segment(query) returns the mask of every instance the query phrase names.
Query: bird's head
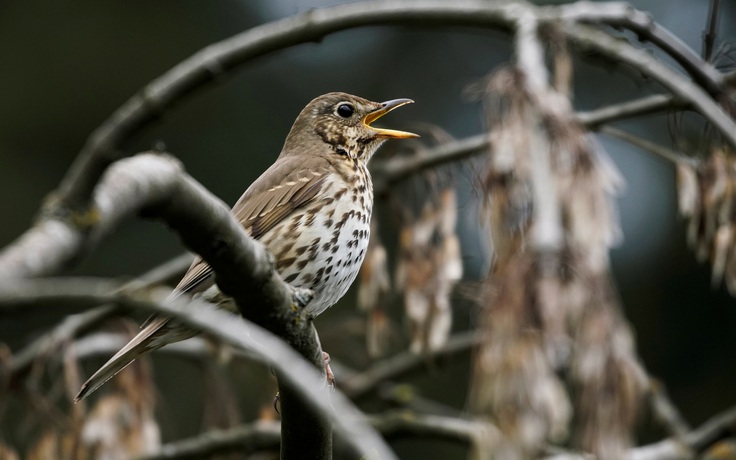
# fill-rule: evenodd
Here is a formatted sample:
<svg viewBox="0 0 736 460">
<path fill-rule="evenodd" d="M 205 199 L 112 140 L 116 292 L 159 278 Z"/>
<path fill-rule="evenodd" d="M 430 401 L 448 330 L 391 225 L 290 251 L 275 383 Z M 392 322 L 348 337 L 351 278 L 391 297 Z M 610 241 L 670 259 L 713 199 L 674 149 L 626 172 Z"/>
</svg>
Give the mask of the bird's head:
<svg viewBox="0 0 736 460">
<path fill-rule="evenodd" d="M 384 102 L 373 102 L 347 93 L 333 92 L 315 98 L 304 108 L 297 118 L 286 140 L 284 152 L 303 152 L 303 147 L 317 143 L 318 152 L 330 155 L 345 156 L 367 162 L 376 150 L 386 139 L 419 137 L 418 135 L 408 132 L 373 127 L 372 123 L 394 109 L 414 101 L 407 99 L 397 99 Z"/>
</svg>

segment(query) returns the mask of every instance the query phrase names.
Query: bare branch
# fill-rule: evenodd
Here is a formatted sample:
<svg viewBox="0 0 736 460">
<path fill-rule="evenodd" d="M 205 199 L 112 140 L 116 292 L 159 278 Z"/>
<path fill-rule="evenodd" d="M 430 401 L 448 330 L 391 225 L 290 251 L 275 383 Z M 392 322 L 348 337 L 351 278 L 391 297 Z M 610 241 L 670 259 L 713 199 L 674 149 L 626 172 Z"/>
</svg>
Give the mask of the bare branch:
<svg viewBox="0 0 736 460">
<path fill-rule="evenodd" d="M 212 430 L 194 437 L 174 442 L 164 445 L 159 453 L 142 457 L 137 460 L 168 460 L 175 459 L 180 460 L 209 458 L 215 454 L 226 453 L 235 451 L 247 453 L 265 450 L 274 450 L 279 448 L 279 442 L 280 424 L 276 422 L 260 422 L 252 424 L 239 426 L 225 430 Z"/>
<path fill-rule="evenodd" d="M 256 57 L 302 43 L 319 40 L 331 33 L 357 27 L 383 24 L 493 27 L 507 31 L 513 29 L 521 15 L 532 14 L 545 23 L 563 20 L 567 22 L 584 21 L 609 24 L 628 28 L 659 46 L 681 64 L 710 94 L 720 93 L 723 76 L 702 60 L 676 37 L 653 22 L 649 16 L 632 8 L 628 4 L 615 2 L 591 5 L 583 3 L 554 7 L 537 8 L 525 2 L 489 2 L 481 0 L 465 0 L 450 2 L 439 0 L 381 0 L 340 5 L 319 9 L 256 27 L 203 49 L 149 84 L 117 110 L 91 135 L 60 186 L 56 198 L 72 209 L 85 209 L 95 185 L 108 165 L 120 157 L 124 142 L 164 111 L 185 96 L 232 69 Z M 591 39 L 578 32 L 569 33 L 566 26 L 563 31 L 574 41 L 588 43 Z M 666 86 L 667 77 L 649 75 Z M 725 127 L 716 123 L 720 130 Z"/>
<path fill-rule="evenodd" d="M 528 152 L 530 159 L 533 202 L 534 223 L 531 230 L 531 241 L 534 248 L 542 252 L 551 251 L 555 252 L 563 248 L 564 233 L 562 219 L 562 212 L 550 157 L 550 149 L 544 144 L 540 136 L 530 136 Z M 548 75 L 544 53 L 538 35 L 539 21 L 531 11 L 519 18 L 515 40 L 515 53 L 517 66 L 524 78 L 524 87 L 537 107 L 550 117 L 566 119 L 572 118 L 572 108 L 567 98 L 551 90 L 549 86 Z"/>
<path fill-rule="evenodd" d="M 718 16 L 720 0 L 710 0 L 709 18 L 706 30 L 703 35 L 703 59 L 708 62 L 712 60 L 714 45 L 717 36 L 718 20 Z"/>
<path fill-rule="evenodd" d="M 11 384 L 30 368 L 31 364 L 42 355 L 54 349 L 59 345 L 95 327 L 103 321 L 118 312 L 118 308 L 113 305 L 104 305 L 66 318 L 58 324 L 51 330 L 37 338 L 23 349 L 14 354 L 11 364 Z M 126 289 L 144 289 L 162 283 L 177 274 L 183 273 L 191 262 L 193 257 L 189 254 L 183 254 L 154 268 L 125 285 Z M 121 347 L 119 346 L 109 354 L 113 354 Z"/>
<path fill-rule="evenodd" d="M 43 276 L 56 273 L 78 258 L 82 252 L 90 250 L 124 219 L 137 212 L 147 203 L 160 199 L 174 183 L 179 180 L 182 170 L 180 163 L 171 157 L 162 155 L 150 154 L 122 166 L 118 166 L 115 171 L 107 175 L 95 192 L 93 199 L 93 212 L 85 219 L 72 215 L 55 215 L 47 216 L 40 220 L 24 234 L 0 252 L 0 279 L 8 280 L 25 277 Z"/>
<path fill-rule="evenodd" d="M 626 131 L 610 126 L 602 126 L 599 131 L 604 134 L 620 139 L 630 144 L 643 150 L 658 156 L 674 164 L 683 163 L 693 165 L 697 165 L 697 160 L 682 153 L 676 152 L 649 141 Z"/>
<path fill-rule="evenodd" d="M 540 9 L 540 18 L 548 15 L 566 20 L 568 24 L 573 21 L 604 24 L 629 30 L 635 33 L 641 40 L 649 41 L 660 48 L 682 66 L 694 79 L 698 84 L 702 86 L 713 96 L 719 95 L 722 91 L 723 79 L 721 74 L 713 66 L 706 62 L 685 43 L 678 37 L 656 23 L 649 14 L 635 9 L 628 2 L 607 2 L 603 3 L 577 2 L 556 7 L 544 7 Z"/>
<path fill-rule="evenodd" d="M 611 105 L 594 110 L 585 112 L 578 112 L 576 116 L 578 121 L 590 129 L 595 130 L 602 124 L 660 112 L 665 110 L 680 109 L 686 108 L 688 106 L 680 100 L 670 95 L 659 94 L 645 97 L 621 103 Z"/>
<path fill-rule="evenodd" d="M 194 437 L 164 445 L 161 453 L 139 458 L 138 460 L 192 459 L 209 457 L 214 454 L 231 452 L 244 449 L 248 452 L 278 448 L 278 440 L 279 424 L 275 422 L 257 422 L 252 424 L 244 425 L 225 430 L 213 430 Z M 451 441 L 471 445 L 481 440 L 489 442 L 488 436 L 498 436 L 497 432 L 490 424 L 457 418 L 416 414 L 414 412 L 402 410 L 368 417 L 368 420 L 374 428 L 387 438 L 396 438 L 409 437 Z"/>
<path fill-rule="evenodd" d="M 115 304 L 149 313 L 167 316 L 216 338 L 221 341 L 250 352 L 269 365 L 274 367 L 282 378 L 306 401 L 311 409 L 331 419 L 336 429 L 355 450 L 367 458 L 394 459 L 394 455 L 379 436 L 366 423 L 364 417 L 341 392 L 330 393 L 325 385 L 323 375 L 282 340 L 248 320 L 235 320 L 232 315 L 201 301 L 183 299 L 167 300 L 169 290 L 156 288 L 141 292 L 121 291 L 121 285 L 102 280 L 56 278 L 39 280 L 4 283 L 0 286 L 0 309 L 9 310 L 53 303 L 73 305 L 81 309 L 93 307 L 100 304 Z"/>
<path fill-rule="evenodd" d="M 424 150 L 415 155 L 400 155 L 384 161 L 377 160 L 372 163 L 371 169 L 374 179 L 374 190 L 378 193 L 385 191 L 392 185 L 413 175 L 420 171 L 452 162 L 459 161 L 478 154 L 488 152 L 488 135 L 484 133 Z M 604 124 L 672 109 L 685 108 L 687 104 L 672 96 L 666 95 L 653 95 L 625 102 L 614 104 L 590 111 L 576 113 L 576 119 L 591 130 L 597 130 Z"/>
<path fill-rule="evenodd" d="M 53 272 L 77 255 L 84 248 L 89 248 L 121 219 L 136 211 L 161 218 L 179 234 L 185 244 L 201 255 L 213 267 L 220 290 L 233 298 L 244 316 L 282 337 L 319 369 L 324 369 L 321 348 L 311 320 L 302 317 L 300 309 L 294 307 L 305 303 L 308 296 L 305 292 L 296 291 L 279 277 L 273 266 L 273 257 L 261 244 L 249 237 L 224 204 L 182 171 L 179 163 L 168 156 L 157 154 L 143 154 L 118 162 L 111 167 L 95 191 L 94 202 L 97 215 L 93 225 L 84 231 L 70 221 L 59 219 L 44 219 L 0 255 L 0 279 L 9 282 L 18 277 Z M 285 429 L 283 447 L 303 444 L 302 435 L 310 435 L 312 449 L 329 448 L 330 427 L 322 417 L 302 407 L 299 397 L 282 397 L 282 412 L 294 411 L 295 417 L 283 419 L 285 428 L 294 420 L 300 425 L 308 424 L 310 430 Z M 285 394 L 300 394 L 294 389 L 281 388 Z M 319 432 L 324 443 L 314 441 Z"/>
<path fill-rule="evenodd" d="M 662 384 L 651 377 L 649 380 L 649 387 L 647 396 L 654 418 L 658 420 L 673 437 L 684 437 L 691 429 L 667 394 L 666 390 Z"/>
<path fill-rule="evenodd" d="M 452 356 L 468 350 L 480 341 L 475 331 L 458 334 L 450 338 L 445 345 L 435 350 L 430 350 L 425 354 L 421 355 L 408 351 L 403 352 L 376 363 L 369 369 L 360 373 L 349 374 L 347 370 L 342 366 L 335 365 L 341 375 L 348 374 L 338 380 L 338 386 L 350 399 L 357 399 L 371 391 L 381 382 L 397 377 L 425 364 L 428 359 Z"/>
<path fill-rule="evenodd" d="M 683 101 L 688 104 L 714 125 L 729 144 L 736 147 L 736 124 L 717 102 L 705 91 L 697 85 L 655 58 L 648 52 L 616 39 L 605 33 L 588 26 L 573 24 L 568 24 L 565 29 L 565 33 L 580 46 L 593 48 L 624 63 L 632 66 L 647 76 L 658 82 Z"/>
</svg>

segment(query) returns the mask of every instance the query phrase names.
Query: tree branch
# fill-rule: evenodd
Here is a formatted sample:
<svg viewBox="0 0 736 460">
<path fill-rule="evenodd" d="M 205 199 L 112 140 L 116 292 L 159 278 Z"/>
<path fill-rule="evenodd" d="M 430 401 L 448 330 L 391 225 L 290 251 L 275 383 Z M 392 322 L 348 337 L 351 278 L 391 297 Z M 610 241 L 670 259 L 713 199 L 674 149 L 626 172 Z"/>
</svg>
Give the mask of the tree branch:
<svg viewBox="0 0 736 460">
<path fill-rule="evenodd" d="M 246 319 L 235 321 L 232 315 L 202 301 L 179 298 L 167 301 L 169 290 L 157 288 L 134 292 L 123 291 L 119 284 L 101 280 L 55 278 L 29 281 L 17 281 L 0 285 L 0 309 L 10 310 L 54 303 L 74 306 L 80 310 L 108 303 L 170 317 L 181 323 L 199 330 L 221 341 L 250 352 L 269 365 L 275 368 L 282 377 L 300 396 L 312 410 L 330 418 L 336 429 L 357 453 L 372 459 L 395 459 L 394 455 L 379 436 L 366 424 L 364 416 L 339 392 L 330 393 L 325 385 L 323 375 L 279 338 Z"/>
<path fill-rule="evenodd" d="M 656 23 L 648 13 L 633 8 L 628 2 L 606 2 L 602 3 L 586 2 L 577 2 L 556 7 L 540 7 L 540 16 L 553 18 L 557 17 L 565 20 L 569 23 L 573 21 L 606 24 L 614 27 L 627 29 L 635 33 L 640 40 L 649 41 L 671 57 L 686 71 L 692 76 L 694 80 L 713 96 L 719 96 L 723 90 L 723 75 L 709 63 L 705 61 L 681 39 Z"/>
<path fill-rule="evenodd" d="M 575 116 L 579 122 L 591 130 L 596 130 L 603 124 L 659 112 L 666 110 L 679 109 L 687 108 L 687 104 L 671 95 L 657 94 L 621 103 L 609 105 L 595 110 L 578 112 Z"/>
<path fill-rule="evenodd" d="M 264 450 L 275 450 L 279 448 L 279 440 L 280 424 L 276 422 L 257 422 L 257 423 L 239 426 L 225 430 L 212 430 L 193 437 L 164 445 L 159 453 L 142 457 L 137 460 L 180 460 L 209 458 L 213 455 L 227 453 L 235 451 L 249 453 Z"/>
<path fill-rule="evenodd" d="M 10 385 L 16 384 L 30 368 L 33 363 L 43 355 L 55 349 L 62 343 L 66 342 L 83 333 L 94 328 L 102 322 L 117 313 L 119 309 L 114 305 L 103 305 L 78 314 L 69 316 L 59 323 L 52 329 L 39 337 L 14 355 L 10 367 Z M 192 261 L 192 254 L 182 254 L 154 268 L 126 284 L 125 289 L 144 289 L 164 282 L 173 276 L 183 273 Z M 110 355 L 122 348 L 123 343 L 114 350 L 110 350 Z"/>
<path fill-rule="evenodd" d="M 93 197 L 92 207 L 95 211 L 82 220 L 79 215 L 45 215 L 20 237 L 0 252 L 0 279 L 7 280 L 48 275 L 57 273 L 79 258 L 80 254 L 93 248 L 124 219 L 140 211 L 145 204 L 161 199 L 184 172 L 179 161 L 167 155 L 148 154 L 116 168 L 105 176 Z"/>
<path fill-rule="evenodd" d="M 259 56 L 302 43 L 317 41 L 332 33 L 352 28 L 373 25 L 425 25 L 491 27 L 510 32 L 522 15 L 532 13 L 542 23 L 583 21 L 602 23 L 628 28 L 659 46 L 692 74 L 696 81 L 714 95 L 722 90 L 723 76 L 701 59 L 676 37 L 653 22 L 649 16 L 632 8 L 628 4 L 612 2 L 592 5 L 585 3 L 537 8 L 523 1 L 490 3 L 482 0 L 464 0 L 452 2 L 441 0 L 382 0 L 339 5 L 316 10 L 258 26 L 201 50 L 149 84 L 117 110 L 91 135 L 64 179 L 56 195 L 57 199 L 73 210 L 85 209 L 95 185 L 109 164 L 121 156 L 124 142 L 164 111 L 185 96 L 236 67 Z M 566 26 L 562 30 L 575 42 L 590 43 L 592 39 L 579 31 L 570 32 Z M 667 77 L 645 72 L 668 88 Z M 715 115 L 709 107 L 704 113 L 709 118 Z M 608 53 L 620 58 L 609 46 Z M 727 127 L 717 121 L 716 125 L 722 130 Z M 723 135 L 732 140 L 725 131 Z"/>
<path fill-rule="evenodd" d="M 610 126 L 602 126 L 599 131 L 604 134 L 617 138 L 645 151 L 660 157 L 674 164 L 683 163 L 689 164 L 693 166 L 697 164 L 697 160 L 686 155 L 661 146 L 657 144 L 623 130 Z"/>
<path fill-rule="evenodd" d="M 139 458 L 138 460 L 180 460 L 209 457 L 214 454 L 222 454 L 245 448 L 248 452 L 253 451 L 278 448 L 278 423 L 257 422 L 224 430 L 213 430 L 184 440 L 173 442 L 163 446 L 160 453 Z M 488 442 L 487 436 L 499 436 L 495 428 L 486 423 L 467 420 L 455 417 L 434 416 L 417 414 L 411 411 L 401 410 L 368 417 L 368 420 L 373 427 L 387 438 L 400 438 L 404 437 L 427 438 L 434 440 L 443 440 L 471 445 L 482 439 Z"/>
<path fill-rule="evenodd" d="M 475 331 L 470 331 L 457 334 L 450 338 L 445 345 L 435 350 L 431 350 L 426 354 L 419 355 L 408 350 L 378 362 L 365 371 L 358 373 L 351 373 L 342 366 L 335 365 L 341 375 L 337 383 L 342 392 L 352 399 L 358 399 L 374 389 L 381 382 L 397 377 L 425 364 L 429 359 L 449 357 L 468 350 L 479 342 L 479 337 Z"/>
<path fill-rule="evenodd" d="M 378 160 L 372 162 L 371 169 L 374 181 L 374 190 L 378 193 L 386 191 L 390 186 L 403 180 L 422 170 L 461 160 L 487 151 L 489 144 L 487 133 L 483 133 L 460 140 L 444 144 L 421 151 L 415 155 L 400 155 L 384 161 Z M 652 95 L 603 107 L 595 110 L 576 113 L 576 119 L 591 130 L 599 130 L 602 125 L 612 122 L 650 114 L 670 109 L 687 108 L 686 103 L 670 95 Z"/>
<path fill-rule="evenodd" d="M 261 244 L 250 238 L 223 203 L 182 171 L 180 164 L 169 156 L 158 154 L 142 154 L 119 162 L 111 167 L 94 193 L 94 208 L 98 211 L 94 223 L 84 231 L 72 221 L 61 219 L 42 220 L 0 255 L 0 279 L 8 282 L 19 277 L 53 272 L 84 249 L 91 247 L 119 221 L 134 212 L 142 212 L 162 219 L 178 233 L 186 245 L 199 254 L 213 267 L 220 290 L 233 298 L 244 316 L 282 337 L 318 369 L 324 369 L 321 348 L 311 321 L 300 314 L 310 295 L 285 283 L 274 270 L 273 257 Z M 291 418 L 284 416 L 284 446 L 306 446 L 314 451 L 313 458 L 331 451 L 331 428 L 321 414 L 308 411 L 298 397 L 282 397 L 282 412 L 294 414 Z M 308 426 L 309 430 L 292 428 L 291 422 Z M 287 395 L 300 395 L 297 389 L 285 388 Z M 300 453 L 309 459 L 309 450 Z"/>
<path fill-rule="evenodd" d="M 670 91 L 677 97 L 697 111 L 718 129 L 722 136 L 731 146 L 736 147 L 736 124 L 717 102 L 705 91 L 697 85 L 655 58 L 648 52 L 616 39 L 605 33 L 588 26 L 584 26 L 576 24 L 568 24 L 564 31 L 569 38 L 581 46 L 593 48 L 608 56 L 615 57 L 623 63 L 628 64 L 659 83 Z"/>
</svg>

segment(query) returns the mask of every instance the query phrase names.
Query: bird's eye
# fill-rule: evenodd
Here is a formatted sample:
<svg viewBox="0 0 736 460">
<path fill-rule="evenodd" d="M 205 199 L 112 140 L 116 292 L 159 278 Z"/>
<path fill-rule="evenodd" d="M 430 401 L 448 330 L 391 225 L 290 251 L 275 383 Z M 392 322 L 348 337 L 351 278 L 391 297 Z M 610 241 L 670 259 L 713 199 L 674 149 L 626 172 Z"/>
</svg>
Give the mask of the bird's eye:
<svg viewBox="0 0 736 460">
<path fill-rule="evenodd" d="M 352 116 L 354 112 L 354 108 L 349 104 L 343 104 L 339 105 L 336 112 L 340 116 L 344 118 L 348 118 Z"/>
</svg>

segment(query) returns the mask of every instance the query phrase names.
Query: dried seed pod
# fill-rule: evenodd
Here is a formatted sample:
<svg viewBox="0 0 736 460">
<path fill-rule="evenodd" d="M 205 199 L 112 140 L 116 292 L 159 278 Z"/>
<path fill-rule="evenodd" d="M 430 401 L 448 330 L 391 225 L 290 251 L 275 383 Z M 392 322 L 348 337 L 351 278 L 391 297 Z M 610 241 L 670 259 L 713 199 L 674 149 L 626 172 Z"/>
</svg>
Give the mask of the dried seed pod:
<svg viewBox="0 0 736 460">
<path fill-rule="evenodd" d="M 485 182 L 495 260 L 483 302 L 484 310 L 479 325 L 484 339 L 476 353 L 470 403 L 472 410 L 493 420 L 504 435 L 503 453 L 497 453 L 498 458 L 528 458 L 538 454 L 545 442 L 559 440 L 566 434 L 571 418 L 575 421 L 576 440 L 589 452 L 605 457 L 607 448 L 619 453 L 630 446 L 636 406 L 643 392 L 642 369 L 637 359 L 628 327 L 622 320 L 609 278 L 609 250 L 621 237 L 613 197 L 623 182 L 616 169 L 573 116 L 570 101 L 549 89 L 528 91 L 521 71 L 506 68 L 499 71 L 489 80 L 486 105 L 491 125 L 489 170 Z M 555 369 L 571 366 L 574 407 Z M 561 232 L 554 245 L 540 244 L 541 229 Z M 614 386 L 599 371 L 605 368 L 616 377 Z M 606 401 L 599 412 L 591 401 Z M 597 331 L 591 336 L 580 332 L 589 328 Z M 546 160 L 542 171 L 538 160 Z M 577 412 L 571 417 L 572 406 Z"/>
<path fill-rule="evenodd" d="M 455 233 L 457 214 L 455 195 L 453 189 L 447 189 L 440 192 L 438 204 L 427 201 L 419 218 L 406 223 L 400 233 L 400 249 L 396 272 L 395 286 L 403 293 L 406 314 L 410 330 L 410 349 L 417 353 L 430 349 L 436 349 L 445 344 L 449 336 L 452 322 L 450 297 L 453 287 L 462 276 L 462 262 L 459 241 Z"/>
<path fill-rule="evenodd" d="M 697 260 L 702 262 L 708 260 L 712 265 L 712 283 L 715 288 L 724 280 L 731 294 L 736 296 L 736 249 L 734 242 L 736 227 L 736 162 L 725 150 L 716 150 L 704 161 L 695 166 L 687 163 L 677 164 L 678 203 L 681 216 L 688 220 L 687 239 L 695 253 Z"/>
</svg>

